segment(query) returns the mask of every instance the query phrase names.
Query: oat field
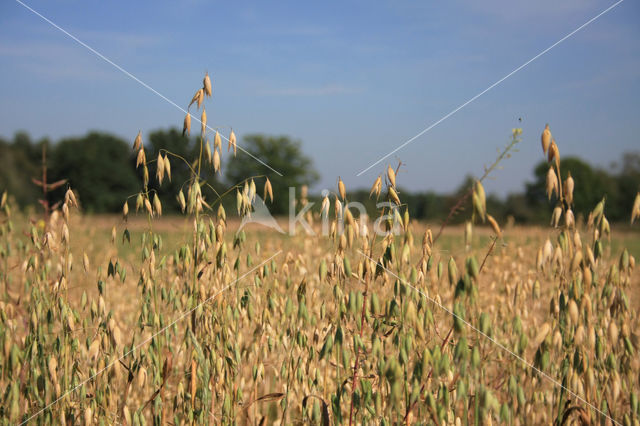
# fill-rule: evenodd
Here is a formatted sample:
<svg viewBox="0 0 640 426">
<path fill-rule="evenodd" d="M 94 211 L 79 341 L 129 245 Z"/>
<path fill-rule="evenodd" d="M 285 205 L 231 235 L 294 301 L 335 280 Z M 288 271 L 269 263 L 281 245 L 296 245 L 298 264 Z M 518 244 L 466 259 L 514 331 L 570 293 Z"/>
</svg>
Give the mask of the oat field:
<svg viewBox="0 0 640 426">
<path fill-rule="evenodd" d="M 561 144 L 556 144 L 548 127 L 542 132 L 541 145 L 550 162 L 546 190 L 554 207 L 548 228 L 497 223 L 488 210 L 481 177 L 466 196 L 473 208 L 457 213 L 466 219 L 465 225 L 414 222 L 403 204 L 397 165 L 385 166 L 372 184 L 371 196 L 387 203 L 369 219 L 349 209 L 349 188 L 339 179 L 333 193 L 305 214 L 313 232 L 300 228 L 281 233 L 256 224 L 241 227 L 241 220 L 250 216 L 257 193 L 267 201 L 287 194 L 274 194 L 267 176 L 249 177 L 226 195 L 237 199 L 237 211 L 225 211 L 206 181 L 199 179 L 201 167 L 220 169 L 223 137 L 231 154 L 237 150 L 234 132 L 224 136 L 208 129 L 204 101 L 212 93 L 207 76 L 191 102 L 191 112 L 184 120 L 184 133 L 191 132 L 192 119 L 200 124 L 201 146 L 199 159 L 180 159 L 167 151 L 152 159 L 146 158 L 143 135 L 131 137 L 144 187 L 123 203 L 122 216 L 85 216 L 71 186 L 60 208 L 47 217 L 17 214 L 8 193 L 3 195 L 0 222 L 0 423 L 5 424 L 282 424 L 521 424 L 640 424 L 640 337 L 639 333 L 640 281 L 634 262 L 640 251 L 638 224 L 614 226 L 608 223 L 606 199 L 594 206 L 584 222 L 576 220 L 572 208 L 573 178 L 561 179 Z M 179 160 L 192 165 L 192 178 L 177 196 L 185 212 L 179 217 L 162 216 L 162 201 L 149 187 L 149 181 L 171 179 L 171 164 Z M 640 195 L 629 215 L 632 222 L 640 215 Z M 306 191 L 299 188 L 297 206 L 307 205 Z M 514 128 L 512 145 L 516 144 L 521 132 Z"/>
</svg>

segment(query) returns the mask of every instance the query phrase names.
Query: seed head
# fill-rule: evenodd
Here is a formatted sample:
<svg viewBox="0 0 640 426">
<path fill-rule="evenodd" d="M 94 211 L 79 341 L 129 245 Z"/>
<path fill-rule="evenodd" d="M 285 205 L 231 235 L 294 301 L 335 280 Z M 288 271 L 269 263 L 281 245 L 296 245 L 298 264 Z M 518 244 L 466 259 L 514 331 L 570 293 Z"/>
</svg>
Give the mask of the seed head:
<svg viewBox="0 0 640 426">
<path fill-rule="evenodd" d="M 233 130 L 232 129 L 229 136 L 228 151 L 233 147 L 234 157 L 236 154 L 236 136 Z"/>
<path fill-rule="evenodd" d="M 200 108 L 201 105 L 204 97 L 204 89 L 199 89 L 194 95 L 189 105 L 189 107 L 195 102 L 197 103 L 197 107 Z"/>
<path fill-rule="evenodd" d="M 212 163 L 213 161 L 214 172 L 216 172 L 220 171 L 220 163 L 221 163 L 219 151 L 217 148 L 214 148 L 213 158 Z"/>
<path fill-rule="evenodd" d="M 338 186 L 339 192 L 339 193 L 343 201 L 346 201 L 346 189 L 344 183 L 339 176 Z"/>
<path fill-rule="evenodd" d="M 640 217 L 640 192 L 638 192 L 635 198 L 632 209 L 631 217 L 631 221 L 632 225 L 634 223 L 635 219 Z"/>
<path fill-rule="evenodd" d="M 545 128 L 541 136 L 541 142 L 544 155 L 546 155 L 548 151 L 551 141 L 552 136 L 548 124 L 546 124 Z"/>
<path fill-rule="evenodd" d="M 486 216 L 489 223 L 495 233 L 497 237 L 500 237 L 501 235 L 501 231 L 499 226 L 497 222 L 491 215 L 487 214 Z"/>
<path fill-rule="evenodd" d="M 392 186 L 395 188 L 396 184 L 396 175 L 394 170 L 389 164 L 387 171 L 387 177 Z"/>
<path fill-rule="evenodd" d="M 570 206 L 573 202 L 573 195 L 575 183 L 571 175 L 571 173 L 569 173 L 567 179 L 565 180 L 564 187 L 564 195 L 565 199 Z"/>
<path fill-rule="evenodd" d="M 272 204 L 273 202 L 273 193 L 272 186 L 270 181 L 267 176 L 265 183 L 264 188 L 263 200 L 264 199 L 266 203 L 267 197 L 268 196 L 270 197 Z"/>
<path fill-rule="evenodd" d="M 379 196 L 382 188 L 382 182 L 380 174 L 375 181 L 370 191 L 370 198 L 375 192 L 376 196 L 377 200 Z"/>
<path fill-rule="evenodd" d="M 186 116 L 185 117 L 183 125 L 183 130 L 182 135 L 184 138 L 185 134 L 190 135 L 191 122 L 191 118 L 190 113 L 187 112 Z"/>
<path fill-rule="evenodd" d="M 141 131 L 139 131 L 134 141 L 134 150 L 139 150 L 142 146 L 142 140 Z"/>
<path fill-rule="evenodd" d="M 550 167 L 546 179 L 546 191 L 548 195 L 549 201 L 553 193 L 558 197 L 558 179 L 553 167 Z"/>
<path fill-rule="evenodd" d="M 211 97 L 212 95 L 212 90 L 211 81 L 209 76 L 207 72 L 203 80 L 203 86 L 204 92 L 207 96 Z"/>
<path fill-rule="evenodd" d="M 202 109 L 201 120 L 201 134 L 203 138 L 206 133 L 206 132 L 207 124 L 206 126 L 207 120 L 207 116 L 205 108 Z"/>
<path fill-rule="evenodd" d="M 171 181 L 171 167 L 169 159 L 167 155 L 165 155 L 164 158 L 164 166 L 165 172 L 170 181 Z"/>
</svg>

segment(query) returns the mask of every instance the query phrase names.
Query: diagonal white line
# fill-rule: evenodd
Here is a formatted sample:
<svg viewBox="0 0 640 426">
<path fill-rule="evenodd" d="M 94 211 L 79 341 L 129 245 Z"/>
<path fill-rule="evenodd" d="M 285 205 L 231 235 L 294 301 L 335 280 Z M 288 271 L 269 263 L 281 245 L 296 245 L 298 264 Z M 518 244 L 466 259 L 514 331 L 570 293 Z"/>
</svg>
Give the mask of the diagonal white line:
<svg viewBox="0 0 640 426">
<path fill-rule="evenodd" d="M 555 379 L 503 345 L 485 333 L 482 332 L 467 321 L 437 301 L 409 283 L 394 273 L 379 262 L 371 258 L 362 251 L 358 249 L 357 251 L 363 256 L 379 265 L 388 273 L 432 302 L 447 313 L 464 323 L 469 328 L 481 335 L 504 351 L 516 358 L 528 367 L 534 370 L 555 385 L 566 391 L 577 399 L 581 401 L 602 415 L 609 419 L 618 426 L 622 426 L 622 424 L 574 392 L 564 386 Z"/>
<path fill-rule="evenodd" d="M 209 302 L 227 290 L 239 281 L 259 268 L 280 254 L 282 250 L 279 251 L 242 275 L 228 285 L 193 308 L 185 312 L 179 316 L 169 324 L 154 334 L 143 341 L 119 358 L 109 364 L 91 376 L 63 394 L 55 400 L 22 422 L 19 426 L 21 426 L 33 419 L 68 395 L 76 390 L 131 354 L 133 352 L 143 346 L 154 338 L 168 329 L 189 315 L 201 306 Z"/>
<path fill-rule="evenodd" d="M 20 0 L 14 0 L 18 3 L 66 35 L 70 38 L 96 55 L 129 77 L 164 100 L 184 113 L 186 114 L 189 112 L 173 101 L 128 71 L 67 31 Z M 244 149 L 239 145 L 236 144 L 237 148 L 247 155 L 265 166 L 278 175 L 282 177 L 282 174 L 263 161 Z M 193 119 L 200 123 L 202 122 L 196 117 L 192 116 Z M 216 130 L 207 125 L 205 126 L 212 131 Z M 228 142 L 229 140 L 224 135 L 220 135 Z"/>
<path fill-rule="evenodd" d="M 584 28 L 623 2 L 625 0 L 619 0 L 574 30 L 539 53 L 506 75 L 453 110 L 441 118 L 382 157 L 368 166 L 368 167 L 359 172 L 356 176 L 360 176 L 387 158 L 406 146 L 444 121 L 486 93 L 551 50 Z"/>
</svg>

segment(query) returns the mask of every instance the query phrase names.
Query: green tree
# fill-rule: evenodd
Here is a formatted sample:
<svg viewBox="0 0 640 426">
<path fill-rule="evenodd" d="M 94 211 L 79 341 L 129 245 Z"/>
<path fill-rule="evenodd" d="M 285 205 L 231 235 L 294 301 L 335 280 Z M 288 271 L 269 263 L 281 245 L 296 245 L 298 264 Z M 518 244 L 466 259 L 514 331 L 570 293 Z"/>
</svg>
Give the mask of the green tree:
<svg viewBox="0 0 640 426">
<path fill-rule="evenodd" d="M 612 220 L 618 220 L 620 215 L 619 208 L 619 192 L 616 180 L 612 175 L 603 170 L 594 168 L 584 161 L 576 157 L 567 157 L 562 159 L 561 166 L 562 181 L 564 181 L 570 172 L 575 182 L 574 197 L 574 205 L 573 209 L 576 216 L 581 215 L 586 218 L 590 212 L 603 197 L 607 198 L 605 211 L 607 216 Z M 555 197 L 549 201 L 545 191 L 546 185 L 546 176 L 550 165 L 545 162 L 541 162 L 534 168 L 535 182 L 527 185 L 526 196 L 531 208 L 541 212 L 545 212 L 545 204 L 547 214 L 555 205 Z"/>
<path fill-rule="evenodd" d="M 134 169 L 135 164 L 131 149 L 128 143 L 112 135 L 102 133 L 92 132 L 83 137 L 64 139 L 57 144 L 51 154 L 51 181 L 66 178 L 71 188 L 75 190 L 79 196 L 79 201 L 84 209 L 89 212 L 115 212 L 120 210 L 127 197 L 139 191 L 140 184 Z"/>
<path fill-rule="evenodd" d="M 239 150 L 236 156 L 231 158 L 226 167 L 226 177 L 229 185 L 234 185 L 249 177 L 264 175 L 268 177 L 272 184 L 274 196 L 273 206 L 269 205 L 270 211 L 275 214 L 287 213 L 289 208 L 288 201 L 289 187 L 298 187 L 302 185 L 310 185 L 317 181 L 319 177 L 312 164 L 312 160 L 302 152 L 300 141 L 294 141 L 284 135 L 276 137 L 256 134 L 245 136 L 242 146 L 251 156 Z M 283 175 L 281 177 L 265 165 L 258 162 L 256 157 Z M 260 190 L 258 195 L 263 196 Z"/>
<path fill-rule="evenodd" d="M 14 136 L 13 141 L 0 140 L 0 193 L 6 190 L 17 202 L 21 207 L 30 206 L 35 206 L 38 200 L 41 196 L 41 192 L 32 182 L 32 178 L 40 178 L 41 172 L 40 166 L 41 162 L 40 155 L 42 143 L 48 144 L 48 141 L 44 140 L 37 144 L 34 144 L 26 133 L 20 132 Z"/>
</svg>

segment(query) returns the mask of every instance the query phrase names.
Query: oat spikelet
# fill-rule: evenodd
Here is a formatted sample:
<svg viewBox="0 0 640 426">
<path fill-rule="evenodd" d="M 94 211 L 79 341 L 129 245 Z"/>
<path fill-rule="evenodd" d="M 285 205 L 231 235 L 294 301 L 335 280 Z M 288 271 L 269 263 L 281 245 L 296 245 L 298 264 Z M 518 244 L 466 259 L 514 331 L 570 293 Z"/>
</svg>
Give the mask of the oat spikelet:
<svg viewBox="0 0 640 426">
<path fill-rule="evenodd" d="M 222 150 L 221 149 L 221 137 L 218 131 L 216 130 L 215 136 L 214 139 L 214 149 Z"/>
<path fill-rule="evenodd" d="M 236 154 L 236 136 L 233 130 L 231 130 L 229 137 L 228 152 L 233 146 L 234 157 Z"/>
<path fill-rule="evenodd" d="M 171 181 L 171 167 L 169 159 L 167 155 L 165 155 L 164 158 L 164 166 L 165 172 L 170 181 Z"/>
<path fill-rule="evenodd" d="M 387 171 L 387 176 L 389 181 L 394 188 L 395 188 L 396 184 L 396 175 L 394 170 L 389 164 Z"/>
<path fill-rule="evenodd" d="M 149 215 L 153 216 L 153 210 L 150 202 L 148 198 L 146 196 L 144 199 L 144 204 L 145 208 L 149 214 Z"/>
<path fill-rule="evenodd" d="M 389 187 L 389 192 L 388 190 L 389 198 L 389 199 L 398 205 L 402 204 L 401 203 L 397 193 L 394 189 L 393 187 Z"/>
<path fill-rule="evenodd" d="M 220 171 L 220 162 L 221 164 L 220 155 L 218 149 L 214 148 L 213 159 L 212 161 L 213 163 L 214 172 L 216 172 Z"/>
<path fill-rule="evenodd" d="M 190 135 L 191 123 L 191 118 L 190 113 L 187 112 L 187 113 L 185 117 L 183 125 L 183 130 L 182 135 L 184 138 L 185 134 Z"/>
<path fill-rule="evenodd" d="M 89 259 L 86 252 L 84 252 L 83 255 L 83 268 L 85 272 L 89 272 L 88 271 L 90 268 L 90 264 Z"/>
<path fill-rule="evenodd" d="M 202 109 L 201 122 L 201 132 L 203 138 L 206 133 L 207 124 L 207 116 L 205 108 Z"/>
<path fill-rule="evenodd" d="M 206 161 L 210 164 L 212 164 L 213 160 L 213 157 L 211 152 L 211 148 L 209 143 L 208 140 L 204 143 L 205 151 L 205 157 Z"/>
<path fill-rule="evenodd" d="M 273 193 L 272 186 L 270 181 L 267 176 L 265 183 L 263 198 L 266 203 L 267 197 L 268 196 L 269 196 L 272 203 L 273 203 Z"/>
<path fill-rule="evenodd" d="M 162 208 L 161 203 L 157 194 L 154 194 L 153 202 L 153 206 L 157 217 L 162 215 Z"/>
<path fill-rule="evenodd" d="M 550 162 L 554 161 L 557 168 L 559 168 L 560 164 L 560 155 L 558 147 L 554 139 L 552 139 L 551 145 L 550 145 L 548 153 L 548 162 Z"/>
<path fill-rule="evenodd" d="M 339 193 L 343 201 L 346 201 L 346 189 L 344 183 L 339 176 L 338 186 L 339 192 Z"/>
<path fill-rule="evenodd" d="M 138 168 L 138 167 L 146 162 L 146 156 L 144 150 L 145 149 L 140 149 L 138 152 L 136 159 L 136 168 Z"/>
<path fill-rule="evenodd" d="M 571 173 L 569 173 L 564 185 L 564 195 L 565 199 L 569 205 L 573 203 L 573 195 L 575 183 L 571 175 Z"/>
<path fill-rule="evenodd" d="M 123 219 L 126 220 L 128 216 L 129 210 L 128 201 L 125 201 L 124 205 L 123 206 Z"/>
<path fill-rule="evenodd" d="M 379 196 L 381 191 L 382 186 L 382 182 L 380 174 L 375 181 L 370 191 L 370 198 L 375 192 L 376 196 L 376 200 Z"/>
<path fill-rule="evenodd" d="M 546 178 L 546 191 L 548 195 L 549 200 L 554 193 L 558 197 L 558 179 L 553 167 L 550 167 Z"/>
<path fill-rule="evenodd" d="M 496 237 L 501 237 L 501 230 L 496 220 L 489 214 L 487 214 L 486 217 L 495 234 L 498 236 Z"/>
<path fill-rule="evenodd" d="M 209 76 L 207 71 L 203 80 L 203 86 L 204 92 L 206 96 L 211 97 L 212 95 L 212 89 L 210 77 Z"/>
<path fill-rule="evenodd" d="M 159 153 L 156 162 L 157 169 L 157 173 L 156 175 L 159 183 L 161 186 L 164 177 L 165 171 L 164 167 L 165 167 L 164 159 L 163 158 L 161 153 Z"/>
<path fill-rule="evenodd" d="M 186 202 L 183 191 L 181 189 L 177 197 L 177 199 L 182 210 L 183 214 L 186 208 Z"/>
<path fill-rule="evenodd" d="M 200 108 L 201 105 L 204 97 L 204 91 L 203 89 L 199 89 L 194 95 L 189 105 L 189 108 L 194 102 L 197 103 L 197 107 Z"/>
<path fill-rule="evenodd" d="M 632 209 L 631 218 L 631 224 L 633 224 L 635 220 L 635 219 L 640 217 L 640 192 L 638 192 L 635 198 Z"/>
<path fill-rule="evenodd" d="M 541 136 L 541 142 L 544 155 L 546 155 L 548 151 L 551 141 L 552 136 L 548 124 L 546 124 L 545 128 Z"/>
<path fill-rule="evenodd" d="M 323 199 L 321 207 L 321 215 L 323 215 L 328 216 L 330 207 L 330 201 L 327 195 Z"/>
<path fill-rule="evenodd" d="M 134 141 L 134 150 L 139 150 L 142 146 L 142 138 L 141 131 L 139 131 Z"/>
</svg>

